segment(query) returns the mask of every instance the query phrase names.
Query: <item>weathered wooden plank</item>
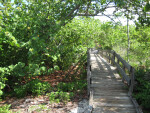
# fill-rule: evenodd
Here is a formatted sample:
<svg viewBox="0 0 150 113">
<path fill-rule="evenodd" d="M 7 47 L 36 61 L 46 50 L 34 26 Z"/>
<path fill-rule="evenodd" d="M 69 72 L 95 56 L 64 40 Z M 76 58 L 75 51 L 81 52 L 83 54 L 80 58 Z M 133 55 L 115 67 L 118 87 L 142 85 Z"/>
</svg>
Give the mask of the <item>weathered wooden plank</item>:
<svg viewBox="0 0 150 113">
<path fill-rule="evenodd" d="M 104 77 L 103 76 L 105 77 L 108 76 L 115 77 L 115 74 L 114 76 L 112 72 L 109 72 L 102 70 L 102 73 L 101 71 L 97 71 L 93 72 L 92 70 L 91 75 L 92 73 L 93 77 L 98 77 L 96 76 L 100 77 Z"/>
<path fill-rule="evenodd" d="M 136 113 L 135 109 L 131 108 L 121 107 L 99 107 L 95 108 L 92 112 L 93 113 Z"/>
<path fill-rule="evenodd" d="M 130 97 L 126 96 L 117 95 L 113 96 L 107 95 L 109 96 L 105 95 L 102 95 L 104 96 L 95 96 L 94 95 L 93 100 L 97 101 L 101 101 L 114 100 L 124 100 L 128 102 L 129 100 L 129 103 L 132 103 Z"/>
<path fill-rule="evenodd" d="M 98 89 L 101 90 L 107 90 L 105 89 L 110 90 L 127 90 L 127 87 L 123 86 L 125 85 L 119 84 L 111 84 L 113 85 L 107 84 L 100 85 L 98 84 L 91 84 L 91 88 L 97 89 L 98 91 Z"/>
<path fill-rule="evenodd" d="M 106 98 L 93 98 L 93 102 L 99 103 L 103 103 L 102 105 L 102 107 L 104 103 L 105 105 L 106 103 L 111 104 L 118 104 L 129 105 L 133 107 L 134 106 L 131 101 L 130 99 L 124 99 L 112 98 L 114 99 Z M 112 105 L 112 106 L 113 106 L 114 105 Z"/>
<path fill-rule="evenodd" d="M 109 74 L 110 71 L 108 70 L 104 70 L 99 68 L 95 68 L 91 67 L 91 71 L 94 71 L 92 72 L 96 71 L 97 73 L 101 73 L 108 72 Z M 98 71 L 99 71 L 100 72 L 98 72 Z"/>
<path fill-rule="evenodd" d="M 96 92 L 96 89 L 93 89 L 93 92 L 94 96 L 128 96 L 127 91 L 125 90 L 112 90 L 114 91 L 106 89 L 105 91 L 97 90 Z"/>
<path fill-rule="evenodd" d="M 121 80 L 119 76 L 118 78 L 115 76 L 103 76 L 95 75 L 94 77 L 92 76 L 91 78 L 95 78 L 96 80 L 96 78 L 100 80 L 111 79 Z"/>
<path fill-rule="evenodd" d="M 108 81 L 104 80 L 105 81 L 93 80 L 92 78 L 91 83 L 91 84 L 104 85 L 108 84 L 106 85 L 112 85 L 116 84 L 119 85 L 123 85 L 122 81 L 118 81 L 110 80 L 112 81 L 108 80 L 110 81 L 106 80 Z"/>
<path fill-rule="evenodd" d="M 122 82 L 121 78 L 115 79 L 117 78 L 112 79 L 114 78 L 109 78 L 105 79 L 101 77 L 101 78 L 97 76 L 98 77 L 93 77 L 92 75 L 91 80 L 94 80 L 96 82 L 103 82 L 103 81 L 107 83 L 112 81 L 113 82 Z"/>
<path fill-rule="evenodd" d="M 111 101 L 113 102 L 110 101 L 108 102 L 93 102 L 93 108 L 100 107 L 121 107 L 134 108 L 134 105 L 133 104 L 123 103 L 122 101 L 115 103 L 115 101 Z"/>
<path fill-rule="evenodd" d="M 127 96 L 119 96 L 120 95 L 110 96 L 110 95 L 109 96 L 104 95 L 104 96 L 95 96 L 93 97 L 93 100 L 95 100 L 95 101 L 103 101 L 104 100 L 104 101 L 107 101 L 107 100 L 127 100 L 127 101 L 131 102 L 130 97 Z M 98 99 L 98 100 L 97 100 Z M 100 100 L 99 100 L 100 99 Z"/>
</svg>

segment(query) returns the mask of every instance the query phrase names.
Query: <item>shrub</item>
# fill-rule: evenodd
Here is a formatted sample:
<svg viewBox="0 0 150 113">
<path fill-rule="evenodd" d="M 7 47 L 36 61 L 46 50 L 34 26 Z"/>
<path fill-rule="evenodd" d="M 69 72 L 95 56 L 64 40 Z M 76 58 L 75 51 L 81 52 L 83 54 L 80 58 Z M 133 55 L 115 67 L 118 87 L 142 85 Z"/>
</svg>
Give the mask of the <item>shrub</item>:
<svg viewBox="0 0 150 113">
<path fill-rule="evenodd" d="M 78 90 L 84 90 L 82 89 L 86 88 L 87 84 L 85 80 L 79 80 L 77 81 L 68 83 L 64 83 L 62 82 L 57 85 L 57 87 L 58 91 L 62 91 L 67 92 L 75 91 L 76 92 Z"/>
<path fill-rule="evenodd" d="M 11 111 L 9 109 L 11 105 L 10 105 L 4 104 L 6 105 L 0 106 L 0 113 L 11 113 Z"/>
<path fill-rule="evenodd" d="M 34 95 L 40 95 L 45 93 L 49 91 L 50 91 L 51 87 L 49 83 L 47 82 L 42 82 L 38 79 L 33 79 L 35 80 L 32 80 L 28 83 L 27 84 L 28 91 L 32 93 Z"/>
<path fill-rule="evenodd" d="M 19 98 L 25 97 L 27 94 L 27 89 L 26 85 L 21 85 L 23 86 L 19 86 L 14 88 L 15 96 Z"/>
<path fill-rule="evenodd" d="M 65 103 L 71 99 L 74 95 L 74 93 L 73 92 L 67 93 L 69 92 L 65 92 L 59 91 L 61 92 L 51 92 L 49 95 L 49 99 L 51 103 L 56 102 L 57 103 L 61 102 L 65 102 Z"/>
<path fill-rule="evenodd" d="M 136 88 L 134 96 L 143 107 L 145 109 L 150 109 L 150 82 L 146 79 L 147 73 L 149 73 L 150 70 L 138 69 L 136 73 L 136 78 L 137 84 L 135 90 Z"/>
<path fill-rule="evenodd" d="M 19 98 L 26 96 L 28 94 L 33 94 L 34 96 L 39 95 L 45 94 L 46 92 L 50 91 L 51 87 L 49 83 L 47 82 L 42 82 L 38 79 L 34 79 L 32 80 L 26 84 L 21 86 L 16 87 L 14 88 L 15 96 L 17 96 Z"/>
<path fill-rule="evenodd" d="M 6 84 L 5 84 L 7 80 L 7 76 L 9 75 L 9 69 L 8 68 L 4 68 L 0 67 L 0 99 L 3 94 L 3 89 L 5 88 Z"/>
</svg>

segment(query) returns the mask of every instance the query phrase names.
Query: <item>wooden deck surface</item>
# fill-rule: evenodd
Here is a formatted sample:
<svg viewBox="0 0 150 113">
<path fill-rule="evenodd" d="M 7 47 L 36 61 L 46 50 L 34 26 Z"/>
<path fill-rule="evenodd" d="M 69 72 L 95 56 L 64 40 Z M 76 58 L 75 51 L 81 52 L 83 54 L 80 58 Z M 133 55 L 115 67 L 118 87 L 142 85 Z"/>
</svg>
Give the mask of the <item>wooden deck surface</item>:
<svg viewBox="0 0 150 113">
<path fill-rule="evenodd" d="M 128 91 L 127 87 L 123 84 L 121 79 L 118 73 L 117 72 L 115 67 L 114 67 L 110 64 L 103 58 L 99 54 L 92 52 L 94 53 L 90 53 L 90 57 L 91 73 L 90 93 L 90 105 L 94 107 L 93 108 L 92 113 L 136 113 L 135 107 L 134 106 L 132 102 L 128 96 Z"/>
</svg>

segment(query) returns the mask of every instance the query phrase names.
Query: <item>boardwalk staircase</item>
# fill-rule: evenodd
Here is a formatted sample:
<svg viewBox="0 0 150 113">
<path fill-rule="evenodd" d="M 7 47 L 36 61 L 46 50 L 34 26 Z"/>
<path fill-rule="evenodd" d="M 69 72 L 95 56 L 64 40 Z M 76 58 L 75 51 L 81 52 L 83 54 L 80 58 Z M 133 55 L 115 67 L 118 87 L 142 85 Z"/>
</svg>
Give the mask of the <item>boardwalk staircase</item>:
<svg viewBox="0 0 150 113">
<path fill-rule="evenodd" d="M 88 63 L 87 67 L 88 93 L 90 98 L 89 103 L 90 106 L 92 106 L 92 113 L 142 113 L 142 111 L 139 106 L 137 102 L 132 96 L 132 94 L 134 86 L 134 68 L 130 65 L 114 51 L 108 50 L 101 50 L 89 49 L 88 52 L 88 57 L 87 61 Z"/>
</svg>

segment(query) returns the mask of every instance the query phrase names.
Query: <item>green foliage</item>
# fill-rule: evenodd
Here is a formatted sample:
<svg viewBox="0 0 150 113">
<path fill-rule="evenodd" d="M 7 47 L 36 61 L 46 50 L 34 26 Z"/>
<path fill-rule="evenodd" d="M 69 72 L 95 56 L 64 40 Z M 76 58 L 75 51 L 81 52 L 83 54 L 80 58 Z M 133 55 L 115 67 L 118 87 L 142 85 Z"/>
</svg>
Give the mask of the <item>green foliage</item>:
<svg viewBox="0 0 150 113">
<path fill-rule="evenodd" d="M 0 66 L 0 98 L 3 94 L 3 89 L 4 89 L 6 85 L 5 82 L 8 80 L 7 77 L 9 74 L 9 69 L 4 67 L 5 68 L 1 68 Z"/>
<path fill-rule="evenodd" d="M 134 96 L 142 106 L 144 109 L 150 109 L 150 80 L 149 82 L 150 78 L 148 74 L 147 76 L 147 73 L 150 73 L 150 70 L 138 69 L 140 70 L 137 70 L 136 74 L 136 78 L 137 84 L 135 90 L 135 94 Z M 148 75 L 149 79 L 147 77 Z"/>
<path fill-rule="evenodd" d="M 0 80 L 1 84 L 6 85 L 11 89 L 15 88 L 15 91 L 19 93 L 16 94 L 27 92 L 21 87 L 27 87 L 22 85 L 22 81 L 26 78 L 31 78 L 35 76 L 45 75 L 47 74 L 51 74 L 56 71 L 61 70 L 65 71 L 73 64 L 71 63 L 76 63 L 80 60 L 81 56 L 85 54 L 88 47 L 94 47 L 94 43 L 93 39 L 97 37 L 98 31 L 99 30 L 95 28 L 101 27 L 98 25 L 99 21 L 92 19 L 88 18 L 84 18 L 79 21 L 79 19 L 71 20 L 73 15 L 67 16 L 70 11 L 74 8 L 75 4 L 83 4 L 86 2 L 80 1 L 81 2 L 71 1 L 64 1 L 64 3 L 57 1 L 53 1 L 48 1 L 28 1 L 27 0 L 28 4 L 20 1 L 16 2 L 2 2 L 0 9 L 0 43 L 0 73 L 1 77 Z M 0 90 L 0 95 L 2 95 L 4 90 L 4 86 Z M 95 32 L 93 36 L 93 31 Z M 66 4 L 70 4 L 69 6 Z"/>
<path fill-rule="evenodd" d="M 28 90 L 26 85 L 22 85 L 22 86 L 15 87 L 14 90 L 15 95 L 17 98 L 21 98 L 26 96 L 27 94 L 27 92 Z"/>
<path fill-rule="evenodd" d="M 9 111 L 11 105 L 10 105 L 4 104 L 6 105 L 0 106 L 0 113 L 11 113 L 10 109 Z"/>
<path fill-rule="evenodd" d="M 33 79 L 35 80 L 30 80 L 32 81 L 28 82 L 27 87 L 29 92 L 30 92 L 34 95 L 40 95 L 45 93 L 51 90 L 50 84 L 47 82 L 42 82 L 38 79 Z"/>
<path fill-rule="evenodd" d="M 50 91 L 51 89 L 51 87 L 49 83 L 47 82 L 42 82 L 38 79 L 34 79 L 30 81 L 24 85 L 15 87 L 14 89 L 15 95 L 16 96 L 19 98 L 26 96 L 27 94 L 31 94 L 35 96 L 38 95 L 40 95 L 45 94 L 45 93 Z"/>
<path fill-rule="evenodd" d="M 73 92 L 67 93 L 69 92 L 65 92 L 59 91 L 61 92 L 51 92 L 49 95 L 49 99 L 51 103 L 56 102 L 57 103 L 61 102 L 65 102 L 65 103 L 69 101 L 73 96 L 74 95 Z"/>
<path fill-rule="evenodd" d="M 43 67 L 43 63 L 42 65 L 38 64 L 30 63 L 32 64 L 29 64 L 26 68 L 28 72 L 29 77 L 36 76 L 43 75 L 47 73 L 47 69 L 44 65 Z"/>
<path fill-rule="evenodd" d="M 80 61 L 80 56 L 85 54 L 87 49 L 87 47 L 95 47 L 94 40 L 96 40 L 98 33 L 98 27 L 100 28 L 99 24 L 98 26 L 99 21 L 92 19 L 88 18 L 84 18 L 82 19 L 74 19 L 69 23 L 65 25 L 67 26 L 62 27 L 58 33 L 56 34 L 55 39 L 55 43 L 57 48 L 58 54 L 56 54 L 57 56 L 53 56 L 53 60 L 54 58 L 59 68 L 64 70 L 69 68 L 72 64 L 72 63 L 76 63 L 79 59 Z M 57 57 L 57 59 L 55 58 Z"/>
<path fill-rule="evenodd" d="M 85 89 L 87 85 L 86 81 L 84 80 L 79 80 L 74 82 L 68 83 L 64 83 L 62 82 L 57 85 L 57 90 L 59 91 L 70 92 L 83 91 L 83 89 Z"/>
</svg>

